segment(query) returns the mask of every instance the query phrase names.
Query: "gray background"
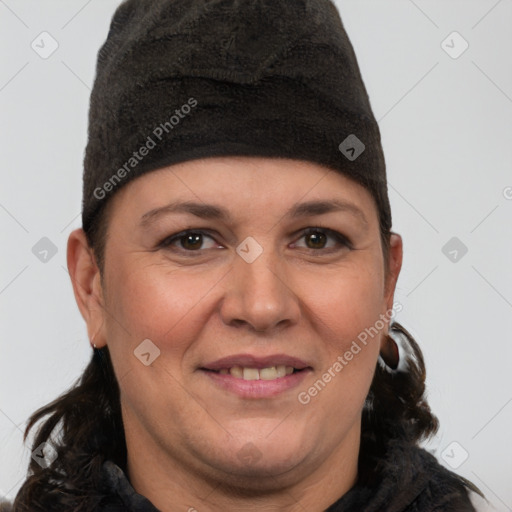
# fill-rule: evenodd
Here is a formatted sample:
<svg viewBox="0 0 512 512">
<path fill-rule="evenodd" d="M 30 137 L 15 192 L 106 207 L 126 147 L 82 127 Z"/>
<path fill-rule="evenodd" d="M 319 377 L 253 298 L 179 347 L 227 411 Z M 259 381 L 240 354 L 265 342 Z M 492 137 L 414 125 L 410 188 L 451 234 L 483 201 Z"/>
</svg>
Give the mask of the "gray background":
<svg viewBox="0 0 512 512">
<path fill-rule="evenodd" d="M 439 434 L 427 445 L 444 464 L 477 483 L 498 510 L 512 511 L 512 443 L 511 333 L 512 329 L 512 75 L 512 1 L 398 0 L 376 1 L 340 0 L 336 2 L 355 49 L 383 139 L 394 225 L 404 239 L 404 261 L 395 297 L 405 308 L 396 318 L 413 333 L 425 353 L 430 404 L 442 422 Z M 107 34 L 109 22 L 118 0 L 60 1 L 0 0 L 0 136 L 1 154 L 0 226 L 1 240 L 0 291 L 0 392 L 0 492 L 12 499 L 24 478 L 31 451 L 22 444 L 22 431 L 30 412 L 54 399 L 77 379 L 91 355 L 86 329 L 75 302 L 66 266 L 66 241 L 71 230 L 80 226 L 81 172 L 86 135 L 88 100 L 94 74 L 96 54 Z M 58 251 L 42 262 L 31 249 L 46 236 Z M 45 60 L 31 48 L 32 40 L 40 53 L 51 49 L 49 37 L 39 35 L 46 30 L 59 44 L 55 52 Z M 470 46 L 455 59 L 462 48 L 462 40 L 449 35 L 456 30 Z M 454 246 L 443 247 L 455 236 Z M 463 256 L 461 243 L 469 250 Z"/>
</svg>

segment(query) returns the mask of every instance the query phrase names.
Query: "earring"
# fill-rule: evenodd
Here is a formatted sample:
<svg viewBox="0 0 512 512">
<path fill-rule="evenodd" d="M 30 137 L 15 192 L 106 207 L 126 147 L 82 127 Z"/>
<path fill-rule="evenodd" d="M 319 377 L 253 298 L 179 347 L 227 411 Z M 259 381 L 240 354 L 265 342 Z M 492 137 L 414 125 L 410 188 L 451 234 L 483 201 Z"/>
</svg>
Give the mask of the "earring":
<svg viewBox="0 0 512 512">
<path fill-rule="evenodd" d="M 404 336 L 402 336 L 398 331 L 393 337 L 390 333 L 386 334 L 386 345 L 381 349 L 378 360 L 380 366 L 389 373 L 393 374 L 407 371 L 408 366 L 407 361 L 407 354 L 410 353 L 410 349 L 405 346 L 407 342 Z"/>
</svg>

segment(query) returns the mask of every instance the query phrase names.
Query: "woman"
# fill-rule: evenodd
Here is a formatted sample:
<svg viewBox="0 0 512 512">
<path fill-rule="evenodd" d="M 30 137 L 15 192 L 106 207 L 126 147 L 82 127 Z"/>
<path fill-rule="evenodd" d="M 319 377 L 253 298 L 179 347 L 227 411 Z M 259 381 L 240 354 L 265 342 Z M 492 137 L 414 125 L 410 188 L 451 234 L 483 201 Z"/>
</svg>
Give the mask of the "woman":
<svg viewBox="0 0 512 512">
<path fill-rule="evenodd" d="M 439 465 L 418 443 L 436 431 L 438 424 L 424 397 L 425 369 L 421 351 L 406 329 L 391 319 L 400 306 L 393 298 L 402 262 L 402 238 L 391 230 L 391 216 L 380 136 L 353 50 L 334 5 L 327 0 L 232 2 L 128 0 L 117 9 L 105 44 L 100 51 L 90 109 L 89 136 L 84 165 L 82 228 L 71 232 L 68 243 L 68 266 L 77 303 L 94 349 L 91 361 L 77 386 L 32 416 L 26 432 L 48 414 L 35 439 L 29 476 L 16 497 L 13 510 L 117 511 L 234 510 L 388 511 L 475 510 L 470 499 L 477 487 Z"/>
</svg>

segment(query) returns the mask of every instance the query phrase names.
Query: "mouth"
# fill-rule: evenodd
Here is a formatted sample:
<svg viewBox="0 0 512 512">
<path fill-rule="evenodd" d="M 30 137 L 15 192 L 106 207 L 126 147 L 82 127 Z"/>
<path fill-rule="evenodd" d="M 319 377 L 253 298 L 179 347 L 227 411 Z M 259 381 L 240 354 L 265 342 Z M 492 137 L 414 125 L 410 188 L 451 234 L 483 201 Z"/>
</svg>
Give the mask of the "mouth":
<svg viewBox="0 0 512 512">
<path fill-rule="evenodd" d="M 245 398 L 267 398 L 277 395 L 298 385 L 314 368 L 300 359 L 282 354 L 264 357 L 258 357 L 246 354 L 241 354 L 220 359 L 199 368 L 216 386 Z"/>
<path fill-rule="evenodd" d="M 271 366 L 263 368 L 245 367 L 235 365 L 229 368 L 223 368 L 219 370 L 213 370 L 205 368 L 202 368 L 202 370 L 213 372 L 222 375 L 229 375 L 235 378 L 248 381 L 255 380 L 274 380 L 280 378 L 299 372 L 304 371 L 304 369 L 298 369 L 291 366 L 281 365 Z"/>
</svg>

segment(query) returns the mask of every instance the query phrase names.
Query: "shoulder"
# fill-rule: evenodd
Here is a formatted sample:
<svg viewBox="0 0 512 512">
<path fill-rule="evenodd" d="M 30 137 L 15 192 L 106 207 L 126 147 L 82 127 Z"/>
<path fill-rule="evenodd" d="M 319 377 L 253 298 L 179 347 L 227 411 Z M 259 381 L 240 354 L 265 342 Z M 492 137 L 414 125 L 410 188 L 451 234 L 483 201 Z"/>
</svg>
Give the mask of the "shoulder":
<svg viewBox="0 0 512 512">
<path fill-rule="evenodd" d="M 443 466 L 432 454 L 422 448 L 417 447 L 417 458 L 421 461 L 421 471 L 427 483 L 423 493 L 423 499 L 429 502 L 433 510 L 438 511 L 482 512 L 493 509 L 481 508 L 475 506 L 482 507 L 486 502 L 480 490 L 477 486 L 470 481 Z"/>
<path fill-rule="evenodd" d="M 381 463 L 380 473 L 382 477 L 378 486 L 389 489 L 388 500 L 397 504 L 397 510 L 405 512 L 421 512 L 425 511 L 434 512 L 481 512 L 472 504 L 472 499 L 482 495 L 481 491 L 471 482 L 442 465 L 435 456 L 415 443 L 409 442 L 399 439 L 389 441 L 387 452 Z"/>
</svg>

